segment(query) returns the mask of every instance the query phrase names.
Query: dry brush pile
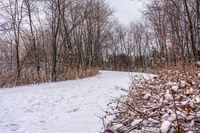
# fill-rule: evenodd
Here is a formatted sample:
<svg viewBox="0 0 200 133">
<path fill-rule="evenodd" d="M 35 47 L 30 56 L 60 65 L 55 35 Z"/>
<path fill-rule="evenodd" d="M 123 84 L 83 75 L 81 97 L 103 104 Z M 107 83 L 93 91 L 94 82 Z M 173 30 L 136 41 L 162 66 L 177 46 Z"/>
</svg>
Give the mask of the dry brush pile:
<svg viewBox="0 0 200 133">
<path fill-rule="evenodd" d="M 105 129 L 103 133 L 175 133 L 193 133 L 200 132 L 200 68 L 195 66 L 182 69 L 165 70 L 161 71 L 159 75 L 152 78 L 148 80 L 142 79 L 133 79 L 133 82 L 128 91 L 127 95 L 122 96 L 118 99 L 115 99 L 108 105 L 109 107 L 108 111 L 106 111 L 106 115 L 103 119 Z"/>
</svg>

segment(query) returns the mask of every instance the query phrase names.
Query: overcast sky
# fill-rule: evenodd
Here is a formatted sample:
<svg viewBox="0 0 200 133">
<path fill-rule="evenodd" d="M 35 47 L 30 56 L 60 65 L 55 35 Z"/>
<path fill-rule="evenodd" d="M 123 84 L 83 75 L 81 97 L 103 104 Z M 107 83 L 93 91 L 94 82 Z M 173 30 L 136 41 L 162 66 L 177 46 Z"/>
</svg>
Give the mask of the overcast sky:
<svg viewBox="0 0 200 133">
<path fill-rule="evenodd" d="M 131 1 L 133 0 L 108 0 L 109 3 L 111 7 L 115 9 L 116 11 L 115 15 L 119 20 L 121 22 L 125 24 L 127 24 L 132 20 L 137 20 L 141 18 L 141 14 L 139 10 L 141 10 L 143 6 L 142 2 L 139 2 L 139 0 Z"/>
</svg>

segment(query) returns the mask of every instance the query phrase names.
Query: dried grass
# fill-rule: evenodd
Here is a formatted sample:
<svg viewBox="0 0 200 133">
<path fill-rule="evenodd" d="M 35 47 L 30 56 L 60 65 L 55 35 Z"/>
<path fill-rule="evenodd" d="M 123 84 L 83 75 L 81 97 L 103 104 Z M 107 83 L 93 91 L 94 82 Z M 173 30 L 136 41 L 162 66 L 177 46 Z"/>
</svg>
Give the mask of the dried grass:
<svg viewBox="0 0 200 133">
<path fill-rule="evenodd" d="M 45 70 L 40 69 L 39 76 L 34 68 L 23 68 L 21 72 L 20 79 L 19 79 L 16 84 L 17 77 L 16 79 L 16 72 L 13 70 L 7 69 L 3 69 L 3 67 L 0 71 L 0 88 L 3 87 L 10 87 L 18 85 L 35 84 L 47 82 L 51 81 L 50 80 L 49 74 L 47 75 L 45 74 Z M 82 70 L 72 69 L 67 69 L 69 70 L 62 73 L 57 77 L 57 81 L 72 80 L 76 79 L 89 77 L 94 76 L 98 74 L 98 70 L 97 68 L 94 68 L 90 69 Z"/>
<path fill-rule="evenodd" d="M 99 69 L 97 68 L 92 68 L 90 69 L 84 69 L 86 70 L 81 69 L 77 70 L 79 69 L 69 69 L 65 70 L 64 74 L 63 72 L 59 79 L 62 80 L 71 80 L 84 78 L 94 76 L 98 74 Z"/>
</svg>

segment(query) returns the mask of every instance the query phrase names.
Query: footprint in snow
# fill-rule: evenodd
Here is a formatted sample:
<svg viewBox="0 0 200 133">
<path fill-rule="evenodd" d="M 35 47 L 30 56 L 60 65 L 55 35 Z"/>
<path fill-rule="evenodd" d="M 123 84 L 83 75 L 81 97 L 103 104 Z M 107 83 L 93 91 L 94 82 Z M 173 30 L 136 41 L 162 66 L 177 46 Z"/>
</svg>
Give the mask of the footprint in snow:
<svg viewBox="0 0 200 133">
<path fill-rule="evenodd" d="M 15 131 L 19 129 L 19 125 L 15 124 L 12 124 L 8 125 L 8 127 L 11 131 Z"/>
<path fill-rule="evenodd" d="M 41 120 L 38 122 L 42 123 L 46 123 L 46 121 L 45 120 Z"/>
<path fill-rule="evenodd" d="M 74 108 L 74 109 L 67 111 L 67 113 L 71 113 L 76 112 L 80 109 L 78 108 Z"/>
</svg>

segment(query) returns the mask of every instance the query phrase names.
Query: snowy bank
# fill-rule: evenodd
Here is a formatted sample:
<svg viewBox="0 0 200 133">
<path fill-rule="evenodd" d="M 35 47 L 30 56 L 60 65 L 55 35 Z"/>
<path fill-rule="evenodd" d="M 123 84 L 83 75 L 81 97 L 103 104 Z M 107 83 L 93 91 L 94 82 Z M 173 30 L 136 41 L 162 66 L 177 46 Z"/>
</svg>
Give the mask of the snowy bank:
<svg viewBox="0 0 200 133">
<path fill-rule="evenodd" d="M 0 133 L 98 133 L 101 129 L 102 125 L 102 121 L 97 117 L 103 115 L 103 110 L 105 109 L 108 102 L 111 97 L 116 97 L 120 96 L 124 92 L 119 89 L 119 87 L 128 88 L 131 75 L 141 75 L 146 76 L 148 75 L 137 73 L 120 72 L 104 71 L 100 71 L 100 74 L 94 77 L 83 79 L 67 81 L 55 83 L 46 83 L 38 85 L 33 85 L 13 88 L 5 89 L 0 89 Z"/>
</svg>

